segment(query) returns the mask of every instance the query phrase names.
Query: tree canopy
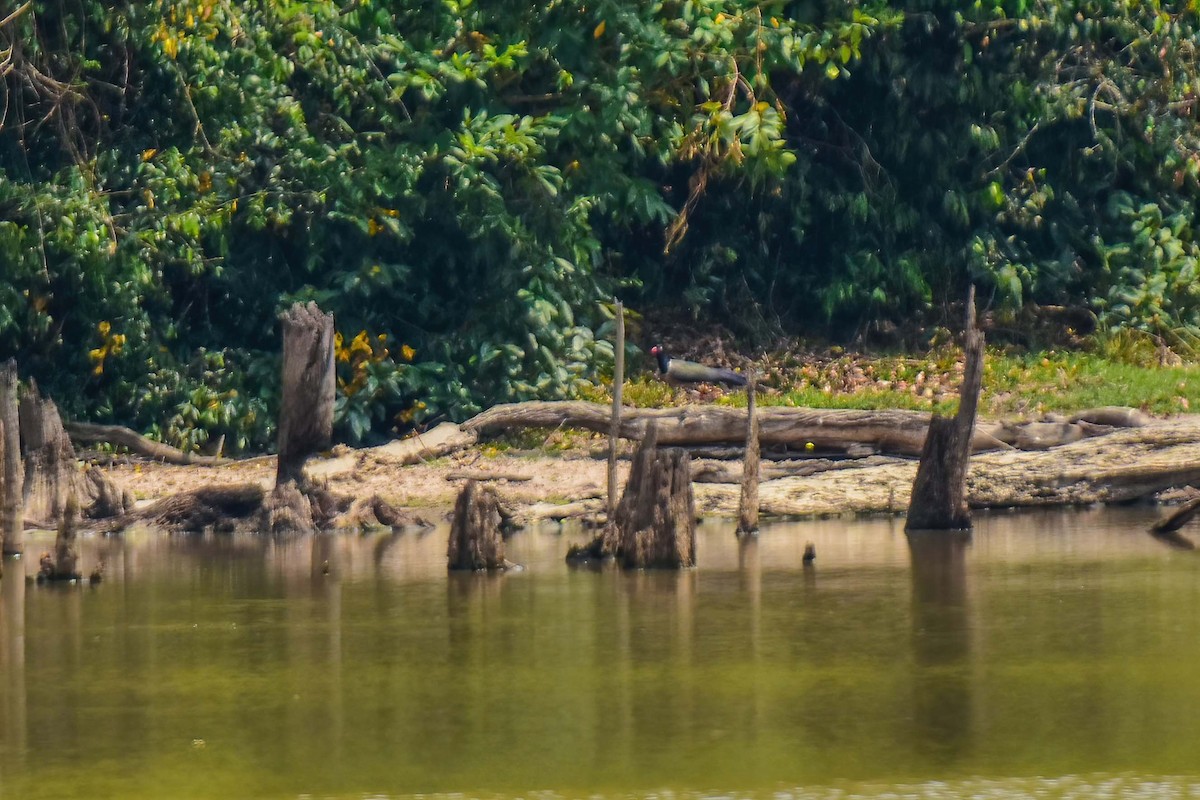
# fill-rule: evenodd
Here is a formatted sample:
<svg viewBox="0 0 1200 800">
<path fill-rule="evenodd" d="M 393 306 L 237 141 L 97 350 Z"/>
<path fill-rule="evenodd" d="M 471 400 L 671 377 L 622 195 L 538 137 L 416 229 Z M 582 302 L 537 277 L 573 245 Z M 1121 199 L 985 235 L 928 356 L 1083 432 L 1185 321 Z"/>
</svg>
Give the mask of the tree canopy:
<svg viewBox="0 0 1200 800">
<path fill-rule="evenodd" d="M 694 0 L 624 3 L 325 0 L 199 0 L 131 2 L 29 0 L 0 20 L 0 358 L 13 355 L 75 415 L 126 422 L 188 448 L 222 433 L 236 447 L 262 448 L 272 437 L 278 312 L 295 300 L 315 300 L 338 320 L 340 430 L 352 440 L 438 417 L 461 418 L 494 401 L 567 396 L 612 355 L 601 335 L 614 291 L 634 308 L 672 308 L 722 321 L 744 334 L 767 330 L 841 337 L 872 320 L 935 318 L 972 281 L 997 309 L 1058 302 L 1091 308 L 1105 324 L 1189 340 L 1200 328 L 1195 220 L 1200 174 L 1198 3 L 1127 0 L 913 0 Z"/>
</svg>

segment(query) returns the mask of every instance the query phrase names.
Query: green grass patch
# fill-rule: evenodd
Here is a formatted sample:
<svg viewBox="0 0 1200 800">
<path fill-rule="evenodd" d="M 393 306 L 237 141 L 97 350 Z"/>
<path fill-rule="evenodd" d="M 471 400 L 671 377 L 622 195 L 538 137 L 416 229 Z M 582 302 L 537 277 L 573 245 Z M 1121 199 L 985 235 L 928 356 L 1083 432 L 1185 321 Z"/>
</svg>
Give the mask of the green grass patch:
<svg viewBox="0 0 1200 800">
<path fill-rule="evenodd" d="M 1160 366 L 1141 340 L 1114 340 L 1097 347 L 1097 352 L 1055 351 L 1016 356 L 994 348 L 987 353 L 980 412 L 987 417 L 1033 416 L 1048 412 L 1068 413 L 1088 408 L 1111 405 L 1135 407 L 1159 415 L 1187 412 L 1200 405 L 1200 365 Z M 961 351 L 947 346 L 918 357 L 868 357 L 852 355 L 801 358 L 791 355 L 770 357 L 754 366 L 760 375 L 759 405 L 871 410 L 904 409 L 953 413 L 957 405 L 961 371 Z M 741 390 L 701 394 L 673 388 L 652 375 L 639 375 L 624 384 L 625 404 L 643 408 L 671 407 L 690 402 L 708 402 L 744 408 L 747 394 Z M 612 402 L 607 387 L 591 386 L 580 398 L 605 403 Z"/>
</svg>

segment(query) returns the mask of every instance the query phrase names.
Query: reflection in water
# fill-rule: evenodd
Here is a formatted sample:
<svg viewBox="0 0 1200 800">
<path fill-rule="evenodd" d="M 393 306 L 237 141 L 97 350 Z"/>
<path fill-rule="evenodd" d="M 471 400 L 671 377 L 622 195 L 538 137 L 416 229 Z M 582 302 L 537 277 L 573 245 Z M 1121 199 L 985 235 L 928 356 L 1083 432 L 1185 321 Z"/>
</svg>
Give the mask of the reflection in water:
<svg viewBox="0 0 1200 800">
<path fill-rule="evenodd" d="M 0 680 L 5 684 L 0 708 L 3 718 L 0 722 L 0 731 L 3 735 L 3 753 L 22 761 L 26 746 L 26 713 L 25 624 L 26 588 L 21 560 L 4 557 L 4 575 L 0 579 Z M 0 791 L 2 791 L 4 771 L 0 769 Z"/>
<path fill-rule="evenodd" d="M 914 716 L 916 727 L 916 744 L 937 763 L 952 764 L 970 750 L 973 725 L 970 623 L 968 603 L 966 556 L 971 540 L 969 533 L 922 531 L 907 534 L 911 557 L 913 653 L 916 666 L 914 677 Z"/>
<path fill-rule="evenodd" d="M 946 797 L 983 786 L 996 797 L 1030 789 L 1051 798 L 1059 790 L 1030 776 L 1135 774 L 1152 786 L 1185 786 L 1200 746 L 1200 615 L 1185 614 L 1200 594 L 1200 561 L 1133 532 L 1144 527 L 1135 509 L 1068 515 L 980 515 L 974 538 L 905 538 L 892 521 L 825 521 L 767 526 L 758 537 L 739 541 L 730 527 L 706 522 L 698 538 L 699 568 L 682 573 L 570 570 L 562 558 L 587 533 L 522 532 L 507 543 L 525 571 L 501 575 L 446 573 L 444 528 L 427 534 L 295 538 L 130 536 L 81 540 L 85 564 L 104 553 L 109 577 L 99 587 L 38 587 L 4 579 L 0 613 L 0 793 L 7 797 L 337 797 L 438 795 L 517 797 L 548 788 L 547 797 L 729 794 L 744 797 L 906 794 Z M 809 571 L 801 565 L 804 543 L 815 542 L 819 558 Z"/>
</svg>

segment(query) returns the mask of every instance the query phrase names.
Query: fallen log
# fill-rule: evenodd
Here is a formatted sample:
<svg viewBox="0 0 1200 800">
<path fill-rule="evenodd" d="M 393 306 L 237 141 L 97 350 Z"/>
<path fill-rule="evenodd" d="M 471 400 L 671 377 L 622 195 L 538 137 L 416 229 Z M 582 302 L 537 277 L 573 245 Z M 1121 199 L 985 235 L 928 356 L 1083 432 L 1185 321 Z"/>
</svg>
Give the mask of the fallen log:
<svg viewBox="0 0 1200 800">
<path fill-rule="evenodd" d="M 854 444 L 867 444 L 881 452 L 917 456 L 921 452 L 930 418 L 929 413 L 898 410 L 861 410 L 770 407 L 759 410 L 760 440 L 764 446 L 782 444 L 804 449 L 843 449 Z M 658 428 L 660 445 L 745 444 L 745 411 L 731 407 L 707 405 L 657 409 L 625 408 L 621 414 L 620 437 L 639 440 L 647 422 L 653 421 Z M 601 433 L 608 432 L 611 422 L 610 410 L 601 404 L 578 401 L 529 401 L 496 406 L 463 423 L 460 429 L 482 435 L 494 434 L 512 429 L 574 427 Z M 971 442 L 973 450 L 1001 449 L 1006 446 L 991 435 L 991 426 L 977 427 Z"/>
<path fill-rule="evenodd" d="M 106 443 L 123 447 L 134 453 L 169 464 L 180 465 L 212 466 L 228 462 L 215 457 L 185 452 L 165 444 L 154 441 L 126 427 L 117 425 L 106 425 L 78 422 L 64 422 L 63 427 L 72 440 L 82 443 Z"/>
<path fill-rule="evenodd" d="M 502 480 L 510 482 L 526 482 L 532 480 L 533 476 L 528 474 L 500 471 L 474 470 L 455 470 L 446 475 L 446 481 L 466 480 L 473 481 L 491 481 Z"/>
<path fill-rule="evenodd" d="M 769 463 L 760 465 L 760 480 L 765 482 L 787 477 L 803 477 L 836 470 L 850 470 L 896 463 L 907 463 L 907 460 L 888 456 L 871 456 L 858 459 L 796 459 Z M 693 459 L 692 464 L 692 480 L 697 483 L 728 484 L 737 484 L 742 480 L 743 470 L 733 465 L 714 460 Z"/>
</svg>

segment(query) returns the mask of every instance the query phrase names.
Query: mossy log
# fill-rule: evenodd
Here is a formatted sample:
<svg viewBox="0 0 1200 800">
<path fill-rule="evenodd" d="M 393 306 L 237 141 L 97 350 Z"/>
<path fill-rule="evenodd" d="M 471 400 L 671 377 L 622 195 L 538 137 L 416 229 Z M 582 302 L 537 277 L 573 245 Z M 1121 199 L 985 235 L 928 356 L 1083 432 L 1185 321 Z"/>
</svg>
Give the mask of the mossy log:
<svg viewBox="0 0 1200 800">
<path fill-rule="evenodd" d="M 494 490 L 469 479 L 459 494 L 454 509 L 447 551 L 448 568 L 452 570 L 487 570 L 504 569 L 510 565 L 505 556 L 503 532 L 508 516 Z"/>
</svg>

